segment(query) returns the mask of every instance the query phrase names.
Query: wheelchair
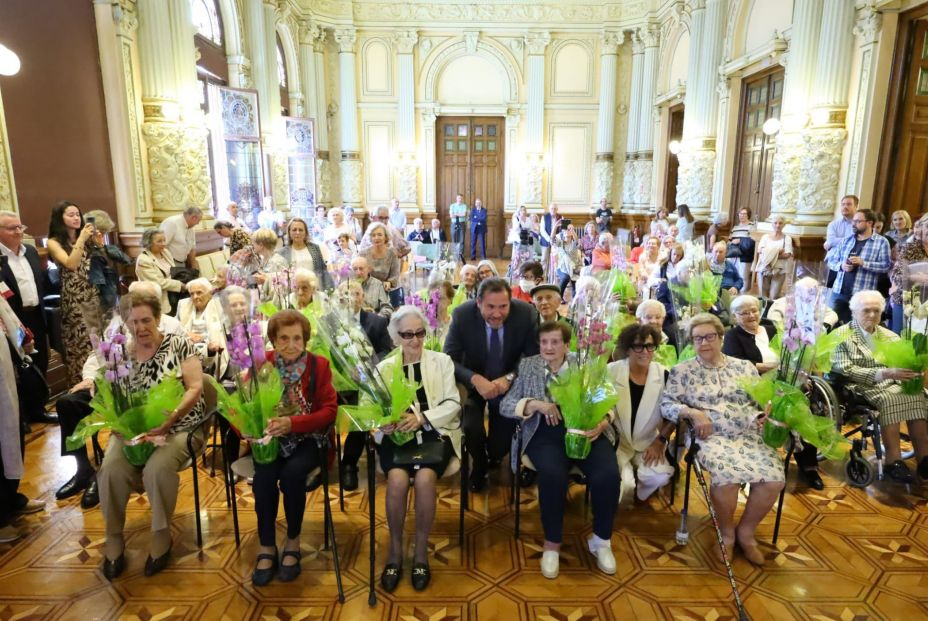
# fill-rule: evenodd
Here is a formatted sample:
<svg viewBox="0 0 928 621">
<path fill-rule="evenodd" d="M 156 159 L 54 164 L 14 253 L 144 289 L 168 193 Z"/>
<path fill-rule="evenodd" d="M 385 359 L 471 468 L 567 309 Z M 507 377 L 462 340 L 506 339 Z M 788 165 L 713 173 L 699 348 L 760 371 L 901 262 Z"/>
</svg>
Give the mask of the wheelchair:
<svg viewBox="0 0 928 621">
<path fill-rule="evenodd" d="M 879 411 L 866 401 L 856 386 L 845 377 L 837 373 L 831 372 L 825 378 L 823 392 L 831 391 L 827 398 L 837 403 L 837 411 L 841 414 L 835 418 L 837 430 L 851 440 L 852 446 L 845 467 L 846 480 L 850 486 L 861 488 L 867 487 L 875 480 L 883 480 L 884 456 L 879 418 Z M 866 459 L 863 454 L 872 442 L 875 456 Z M 914 452 L 910 450 L 901 452 L 903 460 L 912 457 Z M 907 434 L 900 434 L 903 441 L 909 441 Z M 843 431 L 845 425 L 850 425 L 851 429 Z"/>
</svg>

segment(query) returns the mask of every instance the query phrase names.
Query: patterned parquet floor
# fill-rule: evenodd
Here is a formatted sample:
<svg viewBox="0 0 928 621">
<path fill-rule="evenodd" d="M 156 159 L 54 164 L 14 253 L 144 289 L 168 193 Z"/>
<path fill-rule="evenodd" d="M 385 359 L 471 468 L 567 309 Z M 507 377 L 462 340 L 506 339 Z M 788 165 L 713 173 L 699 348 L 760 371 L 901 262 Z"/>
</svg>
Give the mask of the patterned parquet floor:
<svg viewBox="0 0 928 621">
<path fill-rule="evenodd" d="M 73 473 L 73 464 L 59 457 L 58 428 L 36 425 L 28 440 L 24 493 L 47 501 L 47 511 L 17 520 L 23 539 L 0 547 L 0 621 L 51 619 L 194 620 L 229 619 L 289 620 L 376 619 L 395 621 L 589 621 L 611 619 L 659 619 L 719 621 L 737 618 L 723 567 L 715 561 L 715 535 L 696 487 L 692 496 L 689 545 L 675 544 L 681 502 L 670 508 L 665 491 L 646 505 L 623 507 L 618 514 L 613 542 L 619 569 L 614 577 L 601 574 L 583 544 L 590 531 L 580 486 L 572 486 L 559 579 L 550 582 L 540 575 L 541 532 L 534 489 L 522 493 L 523 537 L 515 541 L 505 472 L 498 472 L 489 491 L 473 497 L 463 548 L 457 538 L 459 495 L 456 477 L 440 483 L 438 514 L 430 545 L 433 582 L 424 594 L 415 593 L 406 577 L 394 595 L 378 591 L 378 605 L 368 607 L 368 498 L 365 491 L 347 493 L 345 513 L 338 511 L 336 485 L 331 488 L 347 602 L 337 602 L 331 553 L 322 550 L 322 488 L 309 495 L 303 534 L 304 571 L 296 582 L 257 589 L 249 583 L 256 544 L 252 491 L 239 482 L 236 496 L 243 533 L 242 547 L 236 548 L 221 478 L 200 465 L 204 547 L 196 547 L 191 474 L 184 472 L 173 526 L 174 544 L 171 567 L 151 579 L 142 575 L 148 540 L 149 515 L 145 497 L 132 496 L 127 524 L 128 568 L 112 585 L 101 574 L 103 524 L 100 509 L 81 511 L 78 497 L 56 503 L 53 492 Z M 861 621 L 875 619 L 912 620 L 928 618 L 928 486 L 909 489 L 880 482 L 863 491 L 845 486 L 841 463 L 825 466 L 826 490 L 815 493 L 790 478 L 779 542 L 771 546 L 773 515 L 764 520 L 760 534 L 768 564 L 758 569 L 739 556 L 733 565 L 748 613 L 753 620 Z M 377 496 L 378 579 L 388 536 L 381 484 Z"/>
</svg>

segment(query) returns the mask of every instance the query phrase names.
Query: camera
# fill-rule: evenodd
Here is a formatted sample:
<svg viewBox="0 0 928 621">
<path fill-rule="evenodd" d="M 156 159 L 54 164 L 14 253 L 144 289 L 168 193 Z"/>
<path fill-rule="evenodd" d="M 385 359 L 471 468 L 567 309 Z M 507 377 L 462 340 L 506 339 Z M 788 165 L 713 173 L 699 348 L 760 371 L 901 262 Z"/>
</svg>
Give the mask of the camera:
<svg viewBox="0 0 928 621">
<path fill-rule="evenodd" d="M 95 222 L 95 217 L 91 216 L 89 216 L 85 218 L 85 223 L 90 225 L 94 227 L 94 229 L 96 229 Z"/>
<path fill-rule="evenodd" d="M 519 243 L 523 245 L 533 245 L 533 238 L 532 233 L 530 229 L 520 227 L 519 232 Z"/>
<path fill-rule="evenodd" d="M 572 225 L 572 219 L 566 218 L 564 218 L 560 220 L 560 224 L 559 225 L 562 230 L 566 230 L 568 227 Z"/>
</svg>

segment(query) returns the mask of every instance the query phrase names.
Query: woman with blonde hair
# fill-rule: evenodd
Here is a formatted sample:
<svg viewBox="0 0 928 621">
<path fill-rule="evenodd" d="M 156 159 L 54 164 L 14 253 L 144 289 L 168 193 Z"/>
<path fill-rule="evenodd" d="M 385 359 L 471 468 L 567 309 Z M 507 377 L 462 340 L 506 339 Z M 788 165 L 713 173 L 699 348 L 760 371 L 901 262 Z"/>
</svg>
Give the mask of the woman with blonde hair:
<svg viewBox="0 0 928 621">
<path fill-rule="evenodd" d="M 787 274 L 791 266 L 790 260 L 793 255 L 793 246 L 791 237 L 782 233 L 787 220 L 782 216 L 778 215 L 773 218 L 773 231 L 762 236 L 757 246 L 757 251 L 752 269 L 757 276 L 758 290 L 760 296 L 772 300 L 780 297 Z"/>
</svg>

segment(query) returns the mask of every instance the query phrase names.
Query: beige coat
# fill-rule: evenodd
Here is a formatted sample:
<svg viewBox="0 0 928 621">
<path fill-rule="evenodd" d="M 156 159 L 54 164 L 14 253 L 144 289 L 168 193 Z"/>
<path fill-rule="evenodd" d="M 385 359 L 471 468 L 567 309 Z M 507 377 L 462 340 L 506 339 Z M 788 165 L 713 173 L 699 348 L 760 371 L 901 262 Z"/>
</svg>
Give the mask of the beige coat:
<svg viewBox="0 0 928 621">
<path fill-rule="evenodd" d="M 170 269 L 165 271 L 150 251 L 145 250 L 138 257 L 136 263 L 136 276 L 140 281 L 151 282 L 159 285 L 162 291 L 162 314 L 170 314 L 171 309 L 169 303 L 168 292 L 181 292 L 184 286 L 182 282 L 170 278 Z M 169 250 L 163 249 L 163 256 L 170 266 L 174 266 L 174 259 Z"/>
</svg>

